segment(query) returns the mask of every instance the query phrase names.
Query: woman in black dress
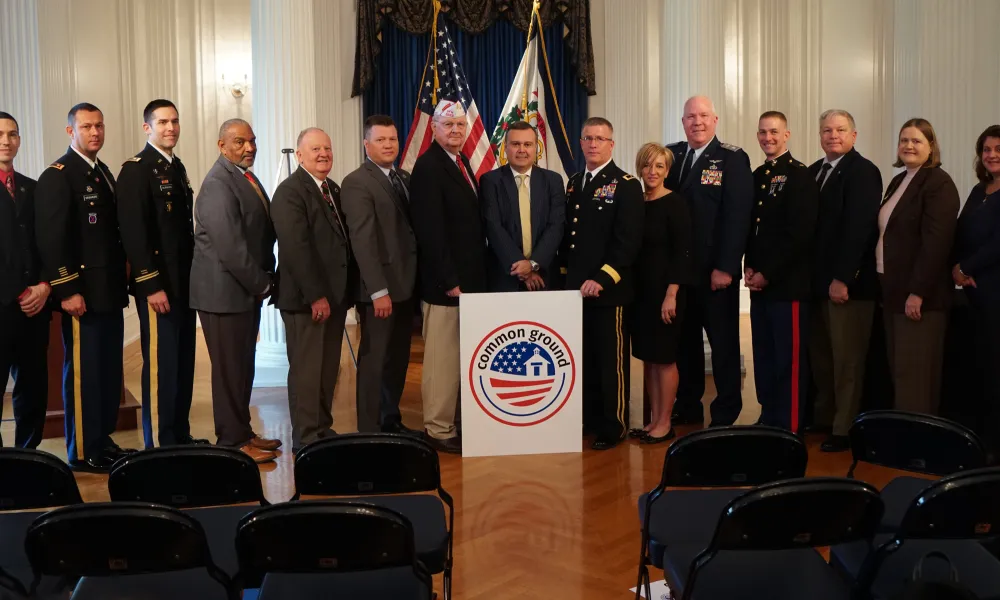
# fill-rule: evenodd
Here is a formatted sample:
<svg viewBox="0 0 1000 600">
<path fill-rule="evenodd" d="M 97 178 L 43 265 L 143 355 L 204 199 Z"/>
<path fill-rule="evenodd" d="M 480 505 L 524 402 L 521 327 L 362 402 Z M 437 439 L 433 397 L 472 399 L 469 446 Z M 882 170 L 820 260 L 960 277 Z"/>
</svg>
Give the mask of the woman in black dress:
<svg viewBox="0 0 1000 600">
<path fill-rule="evenodd" d="M 685 302 L 684 286 L 692 283 L 692 225 L 687 200 L 665 188 L 664 183 L 673 161 L 672 151 L 656 143 L 647 143 L 640 149 L 636 159 L 636 170 L 643 182 L 645 199 L 645 212 L 642 247 L 634 268 L 636 295 L 630 315 L 631 354 L 644 362 L 644 382 L 651 404 L 651 421 L 643 430 L 633 430 L 632 435 L 647 444 L 663 442 L 676 437 L 671 425 L 672 410 L 678 386 L 677 350 Z"/>
<path fill-rule="evenodd" d="M 961 212 L 956 229 L 952 275 L 955 284 L 963 287 L 972 309 L 975 325 L 976 369 L 979 373 L 986 398 L 981 408 L 984 415 L 982 431 L 995 456 L 1000 456 L 1000 380 L 997 375 L 1000 370 L 1000 125 L 991 125 L 979 136 L 976 146 L 975 172 L 980 183 L 973 188 Z"/>
</svg>

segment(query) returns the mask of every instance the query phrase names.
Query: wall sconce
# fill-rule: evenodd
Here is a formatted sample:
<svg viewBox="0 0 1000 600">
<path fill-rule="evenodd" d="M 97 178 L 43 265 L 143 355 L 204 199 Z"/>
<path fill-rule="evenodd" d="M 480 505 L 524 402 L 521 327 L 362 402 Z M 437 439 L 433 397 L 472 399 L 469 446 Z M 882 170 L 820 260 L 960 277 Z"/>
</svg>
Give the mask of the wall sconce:
<svg viewBox="0 0 1000 600">
<path fill-rule="evenodd" d="M 238 102 L 249 92 L 251 87 L 246 74 L 245 74 L 242 82 L 237 81 L 229 83 L 226 82 L 225 74 L 222 74 L 221 78 L 222 82 L 222 86 L 225 91 L 231 94 Z"/>
</svg>

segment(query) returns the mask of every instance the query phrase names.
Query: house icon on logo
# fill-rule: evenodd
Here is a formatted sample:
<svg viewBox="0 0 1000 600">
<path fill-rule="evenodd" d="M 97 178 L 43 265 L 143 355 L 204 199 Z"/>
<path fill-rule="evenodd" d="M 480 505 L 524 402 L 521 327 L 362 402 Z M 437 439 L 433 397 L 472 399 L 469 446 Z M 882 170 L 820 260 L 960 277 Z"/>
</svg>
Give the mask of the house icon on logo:
<svg viewBox="0 0 1000 600">
<path fill-rule="evenodd" d="M 547 376 L 549 372 L 550 361 L 541 356 L 539 348 L 535 348 L 533 352 L 534 356 L 528 359 L 525 364 L 529 375 L 537 377 L 542 376 Z"/>
</svg>

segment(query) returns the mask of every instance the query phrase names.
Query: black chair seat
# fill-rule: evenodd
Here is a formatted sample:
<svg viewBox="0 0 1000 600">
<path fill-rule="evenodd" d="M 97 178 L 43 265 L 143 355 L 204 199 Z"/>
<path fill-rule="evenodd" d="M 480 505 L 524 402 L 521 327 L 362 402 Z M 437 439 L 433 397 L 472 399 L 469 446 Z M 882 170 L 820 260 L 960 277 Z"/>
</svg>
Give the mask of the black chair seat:
<svg viewBox="0 0 1000 600">
<path fill-rule="evenodd" d="M 985 599 L 989 598 L 1000 599 L 1000 562 L 994 557 L 978 542 L 969 540 L 907 540 L 897 551 L 887 556 L 880 567 L 875 581 L 871 589 L 875 597 L 892 597 L 899 593 L 905 581 L 910 578 L 918 561 L 930 551 L 937 550 L 946 554 L 958 572 L 961 584 L 970 589 L 978 598 Z M 855 580 L 869 552 L 869 544 L 863 541 L 833 546 L 830 550 L 830 563 L 849 583 Z M 926 580 L 945 581 L 951 576 L 946 562 L 936 558 L 930 558 L 924 562 L 923 574 Z M 888 533 L 875 537 L 874 548 L 892 538 Z"/>
<path fill-rule="evenodd" d="M 173 572 L 115 577 L 85 577 L 81 579 L 70 600 L 176 600 L 184 598 L 192 600 L 227 600 L 226 592 L 218 582 L 212 579 L 203 568 Z"/>
<path fill-rule="evenodd" d="M 649 551 L 652 564 L 656 566 L 662 566 L 664 547 L 669 544 L 700 544 L 703 549 L 711 539 L 717 524 L 719 515 L 730 501 L 742 494 L 746 490 L 734 489 L 713 489 L 705 490 L 667 489 L 652 505 L 650 515 L 650 536 Z M 639 497 L 638 504 L 640 525 L 645 526 L 644 522 L 647 493 Z"/>
<path fill-rule="evenodd" d="M 924 479 L 915 477 L 901 476 L 892 480 L 881 490 L 880 495 L 885 505 L 885 512 L 879 527 L 879 532 L 893 532 L 897 530 L 902 522 L 904 515 L 912 502 L 933 480 Z"/>
<path fill-rule="evenodd" d="M 818 600 L 847 600 L 850 596 L 851 588 L 825 561 L 819 553 L 811 548 L 772 551 L 756 550 L 719 552 L 699 573 L 693 599 L 758 600 L 763 599 L 778 600 L 786 598 Z M 691 563 L 706 546 L 698 544 L 671 544 L 664 552 L 664 573 L 675 598 L 680 598 L 687 580 Z"/>
<path fill-rule="evenodd" d="M 413 524 L 415 549 L 418 558 L 432 574 L 443 572 L 447 558 L 448 544 L 448 531 L 445 516 L 444 506 L 437 496 L 427 494 L 384 496 L 375 496 L 359 498 L 357 500 L 388 508 L 401 514 Z"/>
<path fill-rule="evenodd" d="M 362 572 L 330 574 L 297 574 L 271 573 L 265 576 L 257 598 L 263 600 L 354 600 L 363 598 L 367 600 L 430 600 L 425 587 L 414 574 L 412 568 L 405 567 Z"/>
<path fill-rule="evenodd" d="M 239 522 L 242 518 L 260 507 L 259 505 L 236 505 L 190 509 L 182 511 L 199 521 L 204 530 L 213 561 L 220 568 L 229 576 L 235 576 L 238 571 L 238 562 L 234 542 Z"/>
</svg>

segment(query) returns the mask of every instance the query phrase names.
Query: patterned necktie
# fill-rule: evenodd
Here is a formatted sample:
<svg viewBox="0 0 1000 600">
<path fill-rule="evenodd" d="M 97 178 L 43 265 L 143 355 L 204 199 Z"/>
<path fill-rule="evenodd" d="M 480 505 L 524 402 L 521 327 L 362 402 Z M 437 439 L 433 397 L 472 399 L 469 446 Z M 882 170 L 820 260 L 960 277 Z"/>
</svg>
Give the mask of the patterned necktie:
<svg viewBox="0 0 1000 600">
<path fill-rule="evenodd" d="M 405 205 L 408 203 L 408 197 L 405 186 L 397 172 L 394 169 L 389 171 L 389 179 L 401 203 Z"/>
<path fill-rule="evenodd" d="M 461 155 L 456 155 L 456 163 L 459 169 L 467 182 L 475 193 L 475 188 L 467 171 L 465 168 L 461 159 Z"/>
<path fill-rule="evenodd" d="M 245 178 L 249 181 L 264 207 L 265 211 L 269 217 L 269 205 L 260 188 L 255 178 L 249 171 L 245 171 L 244 174 Z"/>
<path fill-rule="evenodd" d="M 518 199 L 522 237 L 522 249 L 526 258 L 531 258 L 531 245 L 532 239 L 530 205 L 530 197 L 529 176 L 525 174 L 518 174 L 516 177 L 518 185 Z"/>
<path fill-rule="evenodd" d="M 832 168 L 831 164 L 826 162 L 821 166 L 821 170 L 818 176 L 817 181 L 821 190 L 824 185 L 826 180 L 829 172 Z"/>
<path fill-rule="evenodd" d="M 327 202 L 337 221 L 345 238 L 348 239 L 347 233 L 342 221 L 329 189 L 328 183 L 324 181 L 321 186 L 322 193 L 325 201 Z"/>
<path fill-rule="evenodd" d="M 14 176 L 13 171 L 6 173 L 0 170 L 0 176 L 3 176 L 5 178 L 4 183 L 7 190 L 9 192 L 12 199 L 16 199 L 15 194 L 14 180 Z"/>
<path fill-rule="evenodd" d="M 679 183 L 683 183 L 690 171 L 693 165 L 693 159 L 695 152 L 689 149 L 685 156 L 684 161 L 681 168 L 679 179 Z"/>
</svg>

